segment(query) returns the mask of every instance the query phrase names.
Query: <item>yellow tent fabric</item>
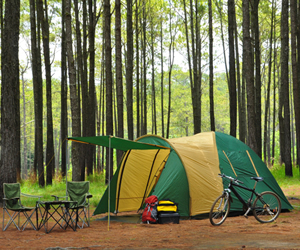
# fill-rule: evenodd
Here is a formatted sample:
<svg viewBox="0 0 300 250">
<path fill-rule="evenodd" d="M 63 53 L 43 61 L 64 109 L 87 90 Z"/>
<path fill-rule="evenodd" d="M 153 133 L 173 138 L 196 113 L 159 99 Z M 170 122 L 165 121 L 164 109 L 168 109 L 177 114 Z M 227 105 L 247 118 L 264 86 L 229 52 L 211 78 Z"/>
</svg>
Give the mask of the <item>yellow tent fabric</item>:
<svg viewBox="0 0 300 250">
<path fill-rule="evenodd" d="M 193 136 L 170 139 L 167 140 L 177 152 L 183 163 L 187 175 L 190 193 L 190 215 L 194 216 L 195 215 L 205 213 L 209 213 L 211 206 L 215 199 L 217 197 L 222 193 L 223 189 L 222 179 L 217 177 L 220 172 L 219 165 L 219 160 L 215 136 L 215 132 L 205 132 Z"/>
<path fill-rule="evenodd" d="M 117 212 L 128 211 L 133 211 L 138 209 L 142 206 L 144 199 L 148 197 L 153 187 L 156 183 L 163 168 L 168 158 L 169 152 L 170 154 L 170 149 L 165 149 L 161 150 L 131 150 L 127 152 L 123 159 L 120 169 L 117 183 L 116 194 L 116 208 Z M 126 168 L 124 167 L 126 164 Z"/>
</svg>

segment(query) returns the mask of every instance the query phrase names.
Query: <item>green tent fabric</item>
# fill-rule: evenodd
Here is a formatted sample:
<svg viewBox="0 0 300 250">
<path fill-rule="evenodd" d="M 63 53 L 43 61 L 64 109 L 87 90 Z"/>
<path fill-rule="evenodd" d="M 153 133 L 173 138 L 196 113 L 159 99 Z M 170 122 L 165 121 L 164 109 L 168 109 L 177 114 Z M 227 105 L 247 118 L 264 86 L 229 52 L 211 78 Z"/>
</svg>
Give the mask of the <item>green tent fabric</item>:
<svg viewBox="0 0 300 250">
<path fill-rule="evenodd" d="M 246 186 L 250 187 L 254 186 L 255 181 L 250 179 L 249 177 L 258 175 L 264 178 L 264 182 L 259 182 L 256 187 L 256 191 L 259 193 L 268 190 L 275 192 L 279 196 L 281 200 L 283 209 L 292 209 L 292 207 L 286 198 L 278 184 L 273 176 L 265 164 L 258 156 L 258 155 L 245 144 L 229 135 L 217 132 L 215 133 L 219 156 L 220 166 L 220 172 L 224 173 L 227 175 L 235 177 L 235 175 L 230 165 L 229 161 L 230 161 L 239 179 L 239 180 L 243 181 Z M 233 194 L 233 202 L 231 205 L 231 210 L 236 211 L 242 210 L 242 205 Z M 249 194 L 250 193 L 242 189 L 238 189 L 243 198 L 248 199 L 250 198 Z M 228 185 L 228 181 L 224 180 L 224 186 Z M 227 157 L 223 154 L 226 153 Z M 252 165 L 251 159 L 253 163 Z M 254 163 L 255 168 L 253 166 Z"/>
<path fill-rule="evenodd" d="M 128 148 L 118 169 L 114 175 L 110 184 L 110 212 L 137 211 L 142 208 L 143 201 L 148 196 L 152 194 L 157 195 L 159 199 L 170 199 L 178 203 L 178 211 L 181 216 L 195 216 L 199 214 L 207 214 L 213 202 L 228 184 L 218 177 L 218 173 L 224 173 L 234 177 L 235 175 L 249 187 L 253 187 L 254 183 L 249 177 L 258 176 L 264 177 L 264 181 L 257 184 L 256 190 L 259 192 L 270 190 L 278 194 L 282 203 L 282 209 L 293 209 L 266 165 L 262 161 L 249 147 L 234 137 L 218 132 L 206 132 L 187 137 L 167 139 L 153 135 L 147 135 L 137 139 L 136 142 L 159 146 L 170 151 L 159 154 L 162 150 L 153 151 L 149 150 L 131 149 Z M 106 190 L 93 215 L 108 212 L 108 191 Z M 234 198 L 231 210 L 236 211 L 242 211 L 242 205 Z M 240 190 L 240 193 L 245 200 L 249 197 L 248 191 Z M 156 169 L 153 174 L 154 167 Z M 150 183 L 154 184 L 149 186 Z"/>
</svg>

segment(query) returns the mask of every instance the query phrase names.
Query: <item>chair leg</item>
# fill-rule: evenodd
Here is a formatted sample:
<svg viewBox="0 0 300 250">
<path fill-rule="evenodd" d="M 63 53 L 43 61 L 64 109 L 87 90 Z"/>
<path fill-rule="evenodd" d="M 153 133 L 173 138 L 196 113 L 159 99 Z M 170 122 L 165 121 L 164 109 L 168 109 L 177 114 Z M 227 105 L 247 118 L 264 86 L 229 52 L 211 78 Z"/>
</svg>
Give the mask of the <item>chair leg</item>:
<svg viewBox="0 0 300 250">
<path fill-rule="evenodd" d="M 29 215 L 28 215 L 26 211 L 25 210 L 23 214 L 25 215 L 26 219 L 26 220 L 21 227 L 22 229 L 23 227 L 22 231 L 24 231 L 29 222 L 31 224 L 34 230 L 38 230 L 37 229 L 33 223 L 31 219 L 36 210 L 34 208 L 34 210 L 29 217 Z"/>
<path fill-rule="evenodd" d="M 2 212 L 5 213 L 6 212 L 8 214 L 9 218 L 9 220 L 5 227 L 4 226 L 4 218 L 5 218 L 4 213 L 3 215 L 3 231 L 6 231 L 9 226 L 13 223 L 18 230 L 21 231 L 19 227 L 19 217 L 20 213 L 19 212 L 15 212 L 15 210 L 12 216 L 11 216 L 7 210 L 8 209 L 4 209 L 4 211 Z M 16 224 L 15 220 L 18 216 L 18 224 Z"/>
</svg>

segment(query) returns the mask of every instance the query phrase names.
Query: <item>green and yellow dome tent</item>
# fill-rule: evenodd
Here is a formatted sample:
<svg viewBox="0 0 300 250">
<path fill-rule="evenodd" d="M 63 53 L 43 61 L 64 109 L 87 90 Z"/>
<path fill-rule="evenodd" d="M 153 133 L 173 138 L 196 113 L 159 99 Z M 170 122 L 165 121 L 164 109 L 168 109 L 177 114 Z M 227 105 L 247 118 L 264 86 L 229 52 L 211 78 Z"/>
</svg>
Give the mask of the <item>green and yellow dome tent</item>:
<svg viewBox="0 0 300 250">
<path fill-rule="evenodd" d="M 263 177 L 264 181 L 258 183 L 256 189 L 258 193 L 269 190 L 275 192 L 280 197 L 283 209 L 293 209 L 266 165 L 246 144 L 231 136 L 220 132 L 204 132 L 192 136 L 168 139 L 153 135 L 148 135 L 138 138 L 135 142 L 156 147 L 151 149 L 135 149 L 128 147 L 124 154 L 123 158 L 110 183 L 109 190 L 106 190 L 94 212 L 94 215 L 109 212 L 116 213 L 120 212 L 137 211 L 142 208 L 145 199 L 150 195 L 156 195 L 159 199 L 170 199 L 177 203 L 180 216 L 194 216 L 208 213 L 214 201 L 229 184 L 218 177 L 219 172 L 237 178 L 249 187 L 254 187 L 254 181 L 249 178 L 257 175 Z M 231 206 L 231 211 L 243 211 L 242 204 L 233 196 L 233 202 Z M 250 197 L 248 192 L 241 189 L 239 193 L 245 200 Z"/>
</svg>

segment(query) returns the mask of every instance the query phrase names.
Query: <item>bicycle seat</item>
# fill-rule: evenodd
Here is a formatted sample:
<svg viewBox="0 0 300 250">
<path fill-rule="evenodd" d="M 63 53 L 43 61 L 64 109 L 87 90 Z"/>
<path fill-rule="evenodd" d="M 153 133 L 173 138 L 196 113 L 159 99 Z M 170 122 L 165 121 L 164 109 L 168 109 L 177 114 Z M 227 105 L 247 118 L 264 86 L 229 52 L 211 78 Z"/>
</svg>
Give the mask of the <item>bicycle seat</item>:
<svg viewBox="0 0 300 250">
<path fill-rule="evenodd" d="M 263 177 L 252 177 L 250 178 L 258 182 L 261 181 L 263 181 Z"/>
</svg>

